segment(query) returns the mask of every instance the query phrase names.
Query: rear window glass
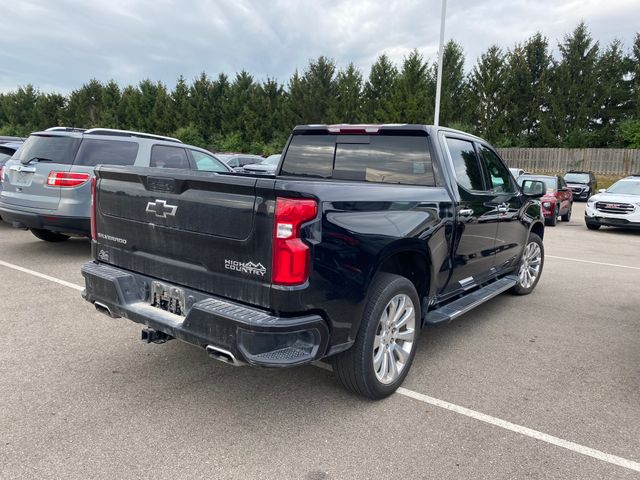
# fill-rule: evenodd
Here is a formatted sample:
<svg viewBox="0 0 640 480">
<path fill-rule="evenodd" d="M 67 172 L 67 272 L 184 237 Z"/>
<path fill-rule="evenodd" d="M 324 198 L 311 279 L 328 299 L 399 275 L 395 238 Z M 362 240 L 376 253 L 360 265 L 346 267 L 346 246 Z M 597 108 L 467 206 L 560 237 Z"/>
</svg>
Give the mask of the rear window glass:
<svg viewBox="0 0 640 480">
<path fill-rule="evenodd" d="M 359 135 L 294 135 L 285 156 L 281 174 L 286 175 L 305 176 L 371 182 L 430 186 L 435 185 L 434 175 L 427 137 L 402 135 L 395 136 L 381 135 L 377 136 Z"/>
<path fill-rule="evenodd" d="M 288 148 L 281 171 L 281 175 L 305 176 L 323 178 L 331 178 L 333 167 L 333 161 L 335 149 L 336 135 L 294 135 Z"/>
<path fill-rule="evenodd" d="M 112 165 L 134 165 L 138 151 L 138 144 L 134 142 L 90 139 L 85 139 L 81 144 L 80 148 L 76 157 L 75 165 L 90 166 L 95 166 L 99 164 Z"/>
<path fill-rule="evenodd" d="M 422 136 L 360 136 L 353 136 L 351 141 L 338 136 L 336 151 L 333 178 L 338 179 L 364 181 L 370 182 L 433 186 L 435 184 L 431 160 L 426 137 Z"/>
<path fill-rule="evenodd" d="M 42 161 L 48 161 L 59 164 L 72 164 L 81 139 L 67 136 L 43 135 L 31 135 L 25 142 L 19 152 L 19 160 L 25 164 L 36 157 Z"/>
<path fill-rule="evenodd" d="M 159 145 L 154 145 L 152 148 L 151 155 L 150 166 L 160 168 L 190 169 L 190 165 L 185 148 Z"/>
</svg>

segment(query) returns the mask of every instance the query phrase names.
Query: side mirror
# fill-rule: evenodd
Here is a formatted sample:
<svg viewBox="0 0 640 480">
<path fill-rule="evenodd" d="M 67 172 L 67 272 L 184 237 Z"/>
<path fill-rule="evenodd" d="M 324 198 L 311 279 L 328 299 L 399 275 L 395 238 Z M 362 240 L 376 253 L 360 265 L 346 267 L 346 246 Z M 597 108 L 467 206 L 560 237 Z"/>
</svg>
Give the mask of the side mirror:
<svg viewBox="0 0 640 480">
<path fill-rule="evenodd" d="M 601 193 L 605 193 L 606 191 L 606 189 L 599 189 L 598 192 Z"/>
<path fill-rule="evenodd" d="M 544 182 L 537 180 L 524 180 L 521 187 L 523 193 L 527 196 L 533 198 L 540 198 L 544 195 L 546 191 L 546 187 Z"/>
</svg>

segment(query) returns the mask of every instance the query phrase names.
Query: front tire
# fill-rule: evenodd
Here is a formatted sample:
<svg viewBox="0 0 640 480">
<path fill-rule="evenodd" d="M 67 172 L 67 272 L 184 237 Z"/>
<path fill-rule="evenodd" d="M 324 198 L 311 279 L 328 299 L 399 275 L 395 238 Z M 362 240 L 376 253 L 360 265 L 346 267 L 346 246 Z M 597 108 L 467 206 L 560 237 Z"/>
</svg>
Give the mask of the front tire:
<svg viewBox="0 0 640 480">
<path fill-rule="evenodd" d="M 33 235 L 39 239 L 49 242 L 60 242 L 68 240 L 70 236 L 51 231 L 43 229 L 38 229 L 32 228 L 30 230 Z"/>
<path fill-rule="evenodd" d="M 517 272 L 518 278 L 517 284 L 509 292 L 518 295 L 526 295 L 532 292 L 536 286 L 542 273 L 544 262 L 544 246 L 541 238 L 535 233 L 531 232 L 528 239 L 522 254 Z"/>
<path fill-rule="evenodd" d="M 379 273 L 373 282 L 355 343 L 350 349 L 337 355 L 332 359 L 334 372 L 339 383 L 348 390 L 371 399 L 382 399 L 392 394 L 402 383 L 407 375 L 413 360 L 420 328 L 421 317 L 419 297 L 413 284 L 406 278 L 395 274 Z"/>
<path fill-rule="evenodd" d="M 546 219 L 546 225 L 551 226 L 556 226 L 557 222 L 557 218 L 559 213 L 559 208 L 557 205 L 555 208 L 554 206 L 554 211 L 552 217 Z"/>
<path fill-rule="evenodd" d="M 601 226 L 601 225 L 593 223 L 587 222 L 586 221 L 586 225 L 589 230 L 599 230 Z"/>
</svg>

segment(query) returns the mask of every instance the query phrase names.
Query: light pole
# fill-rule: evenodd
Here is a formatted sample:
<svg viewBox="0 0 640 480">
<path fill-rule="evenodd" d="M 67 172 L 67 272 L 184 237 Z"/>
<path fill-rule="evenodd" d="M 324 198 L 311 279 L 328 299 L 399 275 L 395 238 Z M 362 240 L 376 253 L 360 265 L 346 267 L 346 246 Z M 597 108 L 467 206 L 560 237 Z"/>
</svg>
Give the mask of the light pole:
<svg viewBox="0 0 640 480">
<path fill-rule="evenodd" d="M 436 89 L 434 120 L 434 125 L 439 126 L 440 100 L 441 94 L 442 72 L 443 68 L 444 38 L 446 10 L 446 0 L 442 0 L 440 33 L 439 52 L 438 66 L 437 70 Z"/>
</svg>

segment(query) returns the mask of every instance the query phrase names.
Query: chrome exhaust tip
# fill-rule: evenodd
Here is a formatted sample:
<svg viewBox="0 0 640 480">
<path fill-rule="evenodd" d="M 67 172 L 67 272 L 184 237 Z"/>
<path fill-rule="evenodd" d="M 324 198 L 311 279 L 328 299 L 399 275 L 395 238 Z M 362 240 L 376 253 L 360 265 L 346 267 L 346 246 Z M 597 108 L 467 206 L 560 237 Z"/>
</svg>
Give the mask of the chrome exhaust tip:
<svg viewBox="0 0 640 480">
<path fill-rule="evenodd" d="M 97 302 L 94 302 L 94 305 L 97 311 L 106 315 L 112 318 L 119 318 L 119 315 L 116 315 L 112 313 L 108 306 L 100 302 L 95 301 Z"/>
<path fill-rule="evenodd" d="M 222 362 L 238 367 L 242 365 L 243 363 L 237 360 L 235 356 L 229 351 L 213 345 L 207 345 L 206 348 L 207 353 L 210 357 Z"/>
</svg>

